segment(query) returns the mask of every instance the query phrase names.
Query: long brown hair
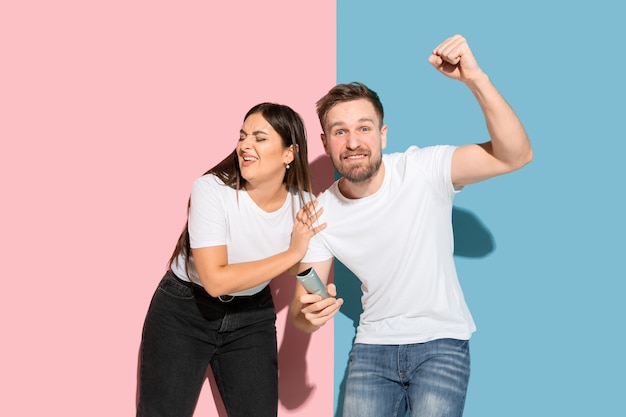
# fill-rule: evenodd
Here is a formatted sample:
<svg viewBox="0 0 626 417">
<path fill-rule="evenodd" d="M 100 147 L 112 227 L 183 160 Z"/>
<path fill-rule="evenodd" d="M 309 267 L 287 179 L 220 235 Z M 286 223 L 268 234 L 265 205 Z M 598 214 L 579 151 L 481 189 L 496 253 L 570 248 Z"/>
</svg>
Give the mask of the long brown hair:
<svg viewBox="0 0 626 417">
<path fill-rule="evenodd" d="M 305 127 L 300 115 L 288 106 L 279 104 L 264 102 L 253 107 L 245 114 L 244 121 L 252 114 L 260 113 L 280 136 L 285 148 L 293 146 L 294 159 L 290 164 L 290 169 L 287 168 L 283 182 L 289 190 L 296 189 L 302 204 L 306 202 L 305 194 L 312 190 L 308 161 L 308 153 Z M 207 171 L 203 175 L 211 174 L 216 176 L 226 185 L 238 191 L 245 186 L 245 180 L 240 173 L 237 153 L 234 149 L 226 158 Z M 182 253 L 185 259 L 185 271 L 189 277 L 189 270 L 191 249 L 187 221 L 176 244 L 175 248 L 167 264 L 168 268 L 177 260 L 178 256 Z M 189 211 L 190 199 L 187 206 Z"/>
</svg>

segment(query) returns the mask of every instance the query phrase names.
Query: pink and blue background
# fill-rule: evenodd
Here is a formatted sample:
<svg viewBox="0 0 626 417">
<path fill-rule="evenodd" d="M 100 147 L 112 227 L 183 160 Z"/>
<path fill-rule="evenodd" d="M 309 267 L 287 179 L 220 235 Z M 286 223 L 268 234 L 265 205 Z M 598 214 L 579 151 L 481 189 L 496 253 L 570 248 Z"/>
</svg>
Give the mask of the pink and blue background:
<svg viewBox="0 0 626 417">
<path fill-rule="evenodd" d="M 253 105 L 264 100 L 289 104 L 304 117 L 309 135 L 310 156 L 319 189 L 333 180 L 333 172 L 323 154 L 314 104 L 335 83 L 359 80 L 379 92 L 385 105 L 389 152 L 404 150 L 408 145 L 462 144 L 487 138 L 482 116 L 469 90 L 435 72 L 426 61 L 433 47 L 456 32 L 467 37 L 481 65 L 524 121 L 536 151 L 536 159 L 522 171 L 469 187 L 455 199 L 456 258 L 462 285 L 478 326 L 472 342 L 473 368 L 465 416 L 623 416 L 626 364 L 624 352 L 626 274 L 624 268 L 626 224 L 623 197 L 626 112 L 621 8 L 618 1 L 575 2 L 534 0 L 510 3 L 483 0 L 436 2 L 328 0 L 301 2 L 283 0 L 214 2 L 30 0 L 0 4 L 0 163 L 3 288 L 0 306 L 2 329 L 0 416 L 118 416 L 134 414 L 140 334 L 146 309 L 184 222 L 191 181 L 232 150 L 244 113 Z M 280 416 L 339 416 L 347 357 L 360 307 L 358 283 L 340 264 L 335 279 L 347 303 L 335 321 L 310 337 L 295 331 L 285 318 L 294 282 L 283 276 L 272 285 L 277 302 L 281 376 Z M 220 403 L 214 404 L 208 379 L 195 415 L 224 416 Z"/>
</svg>

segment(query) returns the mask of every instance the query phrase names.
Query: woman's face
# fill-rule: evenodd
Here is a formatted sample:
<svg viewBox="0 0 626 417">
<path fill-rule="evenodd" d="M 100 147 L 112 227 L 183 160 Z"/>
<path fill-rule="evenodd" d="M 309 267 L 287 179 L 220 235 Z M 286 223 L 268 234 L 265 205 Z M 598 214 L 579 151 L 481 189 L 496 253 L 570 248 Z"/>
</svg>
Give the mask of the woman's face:
<svg viewBox="0 0 626 417">
<path fill-rule="evenodd" d="M 247 117 L 240 130 L 240 137 L 236 148 L 242 177 L 253 186 L 261 184 L 266 181 L 282 181 L 285 175 L 286 165 L 293 161 L 293 154 L 290 147 L 284 147 L 282 138 L 265 119 L 261 113 L 254 113 Z"/>
</svg>

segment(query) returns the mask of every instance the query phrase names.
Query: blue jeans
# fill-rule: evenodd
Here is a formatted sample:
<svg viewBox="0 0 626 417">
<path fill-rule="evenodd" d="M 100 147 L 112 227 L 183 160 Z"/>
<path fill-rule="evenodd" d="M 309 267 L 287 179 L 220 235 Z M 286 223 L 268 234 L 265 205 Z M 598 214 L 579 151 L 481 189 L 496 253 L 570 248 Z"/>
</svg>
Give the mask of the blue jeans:
<svg viewBox="0 0 626 417">
<path fill-rule="evenodd" d="M 246 417 L 253 416 L 276 417 L 278 405 L 278 377 L 276 329 L 275 324 L 276 314 L 269 286 L 257 295 L 246 297 L 237 297 L 227 304 L 209 296 L 200 286 L 182 281 L 168 271 L 161 281 L 153 297 L 144 324 L 140 357 L 139 398 L 137 406 L 137 416 L 158 417 L 192 416 L 204 381 L 207 368 L 211 366 L 223 402 L 229 417 Z"/>
<path fill-rule="evenodd" d="M 424 343 L 404 345 L 377 345 L 355 344 L 350 354 L 343 409 L 343 417 L 404 417 L 408 410 L 411 417 L 462 417 L 470 371 L 469 341 L 450 339 L 440 339 Z"/>
</svg>

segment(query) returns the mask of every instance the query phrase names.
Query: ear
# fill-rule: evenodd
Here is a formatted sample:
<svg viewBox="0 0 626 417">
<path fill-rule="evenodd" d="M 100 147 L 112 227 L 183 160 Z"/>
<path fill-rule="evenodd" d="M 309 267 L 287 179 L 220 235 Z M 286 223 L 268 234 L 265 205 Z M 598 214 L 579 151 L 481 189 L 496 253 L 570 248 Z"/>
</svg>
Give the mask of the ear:
<svg viewBox="0 0 626 417">
<path fill-rule="evenodd" d="M 380 131 L 381 131 L 381 149 L 385 149 L 386 148 L 387 138 L 387 133 L 388 127 L 387 125 L 383 125 Z"/>
<path fill-rule="evenodd" d="M 324 133 L 321 133 L 320 136 L 322 142 L 324 147 L 325 153 L 328 156 L 330 156 L 327 146 L 327 142 L 326 137 Z"/>
<path fill-rule="evenodd" d="M 295 158 L 294 151 L 294 145 L 290 145 L 286 150 L 284 156 L 284 162 L 285 164 L 289 164 L 293 162 Z M 296 144 L 296 148 L 297 150 L 297 146 Z"/>
</svg>

